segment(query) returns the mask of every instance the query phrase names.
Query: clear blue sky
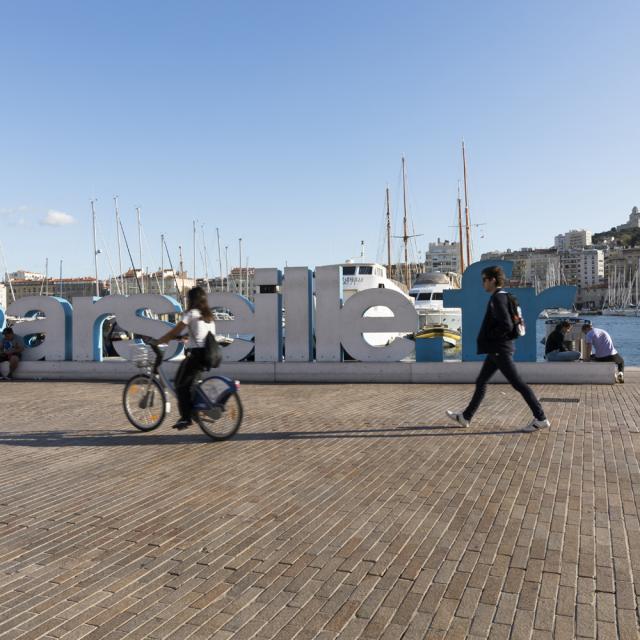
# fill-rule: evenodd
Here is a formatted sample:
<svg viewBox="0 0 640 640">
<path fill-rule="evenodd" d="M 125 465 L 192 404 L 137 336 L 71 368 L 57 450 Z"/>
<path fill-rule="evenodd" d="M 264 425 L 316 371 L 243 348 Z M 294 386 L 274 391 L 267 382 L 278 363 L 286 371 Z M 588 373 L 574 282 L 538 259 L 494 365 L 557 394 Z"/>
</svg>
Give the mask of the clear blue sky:
<svg viewBox="0 0 640 640">
<path fill-rule="evenodd" d="M 410 213 L 422 248 L 437 237 L 453 239 L 456 187 L 461 174 L 460 139 L 467 144 L 472 221 L 486 223 L 484 238 L 476 237 L 477 251 L 551 245 L 554 234 L 582 226 L 598 232 L 625 221 L 632 206 L 640 204 L 640 85 L 638 78 L 640 3 L 634 0 L 606 3 L 589 0 L 518 2 L 511 0 L 301 1 L 39 1 L 3 2 L 0 47 L 0 234 L 10 269 L 43 270 L 46 256 L 54 272 L 63 258 L 65 275 L 92 274 L 90 198 L 95 197 L 102 231 L 100 273 L 108 276 L 107 252 L 116 261 L 112 196 L 118 194 L 129 241 L 137 249 L 134 206 L 139 205 L 151 251 L 146 251 L 145 266 L 158 267 L 160 233 L 166 233 L 174 262 L 181 242 L 191 271 L 191 228 L 193 219 L 204 225 L 211 262 L 216 262 L 215 226 L 235 266 L 239 236 L 252 266 L 327 265 L 359 254 L 360 241 L 365 239 L 367 258 L 381 257 L 385 185 L 390 184 L 396 224 L 400 210 L 400 156 L 407 157 Z"/>
</svg>

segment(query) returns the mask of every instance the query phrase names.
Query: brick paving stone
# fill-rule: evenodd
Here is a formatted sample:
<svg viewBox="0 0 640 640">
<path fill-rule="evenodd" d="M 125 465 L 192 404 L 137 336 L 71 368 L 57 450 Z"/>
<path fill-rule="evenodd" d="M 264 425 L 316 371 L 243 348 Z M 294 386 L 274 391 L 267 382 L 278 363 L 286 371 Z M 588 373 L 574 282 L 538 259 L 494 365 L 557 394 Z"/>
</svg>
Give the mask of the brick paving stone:
<svg viewBox="0 0 640 640">
<path fill-rule="evenodd" d="M 122 385 L 49 382 L 13 382 L 10 412 L 4 412 L 0 448 L 0 638 L 99 639 L 211 638 L 266 639 L 393 638 L 640 638 L 637 614 L 640 591 L 640 440 L 639 381 L 632 371 L 625 386 L 535 386 L 538 394 L 561 399 L 578 397 L 579 403 L 548 403 L 552 429 L 531 435 L 520 431 L 528 419 L 525 405 L 510 387 L 492 386 L 472 429 L 461 431 L 445 423 L 444 409 L 464 404 L 472 389 L 467 385 L 243 385 L 246 418 L 240 433 L 229 442 L 213 443 L 195 429 L 177 434 L 164 426 L 151 434 L 134 431 L 120 410 Z"/>
</svg>

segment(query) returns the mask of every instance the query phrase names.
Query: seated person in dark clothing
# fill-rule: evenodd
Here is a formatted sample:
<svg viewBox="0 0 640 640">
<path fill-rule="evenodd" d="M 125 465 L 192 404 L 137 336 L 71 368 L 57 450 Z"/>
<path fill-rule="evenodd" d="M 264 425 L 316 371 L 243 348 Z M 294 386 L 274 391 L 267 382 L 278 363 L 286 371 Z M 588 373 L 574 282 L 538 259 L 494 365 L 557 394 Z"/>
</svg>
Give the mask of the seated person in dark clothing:
<svg viewBox="0 0 640 640">
<path fill-rule="evenodd" d="M 545 358 L 551 362 L 561 362 L 574 361 L 580 359 L 581 355 L 579 351 L 574 351 L 567 348 L 565 344 L 565 337 L 571 330 L 572 325 L 569 321 L 565 320 L 557 324 L 557 327 L 547 336 L 545 344 Z"/>
<path fill-rule="evenodd" d="M 9 362 L 9 372 L 6 377 L 7 381 L 12 379 L 20 361 L 24 347 L 22 338 L 14 333 L 12 327 L 7 327 L 2 332 L 2 341 L 0 345 L 0 362 Z M 2 379 L 1 374 L 0 379 Z"/>
</svg>

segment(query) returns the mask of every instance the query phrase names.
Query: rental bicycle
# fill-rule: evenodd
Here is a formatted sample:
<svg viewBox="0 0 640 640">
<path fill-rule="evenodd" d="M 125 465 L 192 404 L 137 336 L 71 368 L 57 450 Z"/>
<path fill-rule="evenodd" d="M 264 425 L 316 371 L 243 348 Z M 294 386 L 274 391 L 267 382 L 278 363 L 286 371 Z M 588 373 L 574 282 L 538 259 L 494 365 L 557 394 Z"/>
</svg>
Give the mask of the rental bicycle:
<svg viewBox="0 0 640 640">
<path fill-rule="evenodd" d="M 145 371 L 135 375 L 126 383 L 123 393 L 123 405 L 126 416 L 133 426 L 144 432 L 151 431 L 160 426 L 171 408 L 167 392 L 175 396 L 175 387 L 162 367 L 163 351 L 157 344 L 148 343 L 136 347 L 133 360 L 136 365 Z M 243 408 L 238 392 L 239 382 L 220 375 L 213 375 L 195 380 L 194 387 L 193 418 L 205 434 L 215 440 L 224 440 L 234 435 L 240 427 L 243 416 Z"/>
</svg>

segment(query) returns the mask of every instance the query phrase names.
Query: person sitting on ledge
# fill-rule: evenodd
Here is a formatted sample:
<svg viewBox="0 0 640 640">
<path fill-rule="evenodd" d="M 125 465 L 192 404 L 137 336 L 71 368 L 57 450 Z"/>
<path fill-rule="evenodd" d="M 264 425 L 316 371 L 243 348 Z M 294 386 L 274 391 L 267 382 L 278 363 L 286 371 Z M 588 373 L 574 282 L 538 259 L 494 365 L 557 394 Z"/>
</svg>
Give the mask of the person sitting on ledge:
<svg viewBox="0 0 640 640">
<path fill-rule="evenodd" d="M 545 358 L 550 362 L 562 362 L 575 361 L 580 359 L 581 355 L 580 351 L 574 351 L 567 348 L 565 344 L 565 337 L 571 330 L 572 324 L 568 320 L 564 320 L 558 323 L 553 332 L 550 333 L 545 342 Z"/>
<path fill-rule="evenodd" d="M 624 383 L 624 360 L 617 351 L 614 346 L 611 336 L 605 330 L 596 328 L 589 322 L 585 322 L 582 327 L 582 331 L 585 336 L 590 355 L 590 360 L 601 362 L 612 362 L 616 363 L 618 370 L 615 377 L 616 381 L 620 383 Z"/>
<path fill-rule="evenodd" d="M 2 331 L 3 337 L 0 347 L 0 363 L 5 362 L 9 362 L 9 372 L 5 379 L 9 380 L 13 379 L 15 371 L 17 368 L 24 348 L 24 344 L 21 337 L 15 334 L 11 327 L 7 327 Z M 0 380 L 5 378 L 0 375 Z"/>
</svg>

